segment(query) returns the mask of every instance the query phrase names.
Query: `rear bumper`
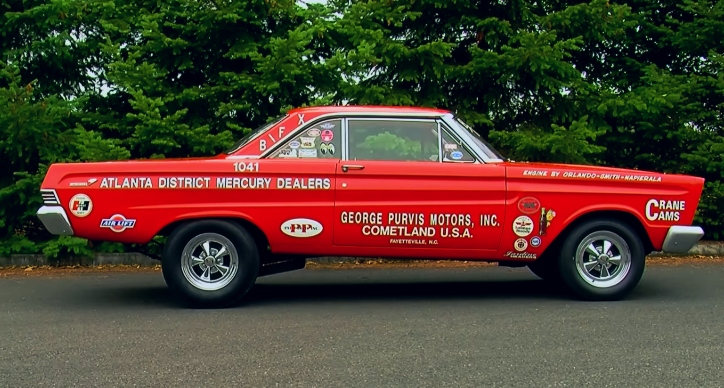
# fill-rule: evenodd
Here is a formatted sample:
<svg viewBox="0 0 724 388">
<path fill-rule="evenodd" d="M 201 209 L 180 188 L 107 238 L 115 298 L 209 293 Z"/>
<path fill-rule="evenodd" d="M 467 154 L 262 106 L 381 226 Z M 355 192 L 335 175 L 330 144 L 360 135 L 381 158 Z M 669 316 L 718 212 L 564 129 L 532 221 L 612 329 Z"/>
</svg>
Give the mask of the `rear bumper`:
<svg viewBox="0 0 724 388">
<path fill-rule="evenodd" d="M 55 235 L 73 235 L 73 230 L 71 226 L 67 215 L 64 209 L 60 206 L 42 206 L 37 212 L 38 217 L 49 232 Z"/>
<path fill-rule="evenodd" d="M 686 253 L 690 251 L 703 236 L 704 232 L 702 228 L 697 226 L 684 226 L 674 225 L 676 226 L 671 226 L 666 236 L 662 246 L 662 252 L 669 253 Z"/>
</svg>

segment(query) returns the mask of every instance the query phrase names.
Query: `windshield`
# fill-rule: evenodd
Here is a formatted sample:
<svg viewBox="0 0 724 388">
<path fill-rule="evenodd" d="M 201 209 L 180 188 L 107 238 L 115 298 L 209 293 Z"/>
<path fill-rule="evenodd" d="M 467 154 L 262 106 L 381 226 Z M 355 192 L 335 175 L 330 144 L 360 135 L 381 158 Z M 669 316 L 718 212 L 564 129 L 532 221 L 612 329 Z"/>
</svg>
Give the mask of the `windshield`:
<svg viewBox="0 0 724 388">
<path fill-rule="evenodd" d="M 235 152 L 259 136 L 267 130 L 278 123 L 285 119 L 289 115 L 284 115 L 278 117 L 271 121 L 256 128 L 243 137 L 230 148 L 226 152 L 226 154 L 230 154 Z"/>
<path fill-rule="evenodd" d="M 454 117 L 455 121 L 468 131 L 472 136 L 477 145 L 482 149 L 489 158 L 495 159 L 508 160 L 496 150 L 486 141 L 471 127 L 461 119 L 458 117 Z"/>
</svg>

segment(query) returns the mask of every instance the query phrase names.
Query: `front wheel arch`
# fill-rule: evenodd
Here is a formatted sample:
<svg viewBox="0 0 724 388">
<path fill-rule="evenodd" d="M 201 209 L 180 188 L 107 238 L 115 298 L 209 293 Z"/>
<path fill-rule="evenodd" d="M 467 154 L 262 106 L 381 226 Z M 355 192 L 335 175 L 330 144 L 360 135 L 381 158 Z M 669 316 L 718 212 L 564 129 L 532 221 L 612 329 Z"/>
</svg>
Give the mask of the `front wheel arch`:
<svg viewBox="0 0 724 388">
<path fill-rule="evenodd" d="M 617 221 L 625 224 L 632 228 L 641 241 L 644 247 L 644 251 L 647 255 L 654 251 L 653 244 L 642 222 L 634 215 L 625 211 L 613 210 L 602 210 L 600 211 L 593 211 L 580 216 L 566 226 L 554 239 L 537 260 L 540 260 L 547 256 L 553 255 L 557 257 L 563 244 L 573 230 L 575 230 L 581 225 L 594 220 L 606 220 Z"/>
<path fill-rule="evenodd" d="M 245 229 L 251 235 L 259 250 L 259 254 L 264 258 L 271 254 L 271 249 L 269 241 L 265 233 L 254 223 L 246 219 L 238 217 L 199 217 L 197 218 L 188 218 L 175 221 L 167 225 L 160 230 L 156 235 L 167 237 L 176 229 L 183 225 L 203 220 L 214 220 L 231 222 L 236 224 Z"/>
</svg>

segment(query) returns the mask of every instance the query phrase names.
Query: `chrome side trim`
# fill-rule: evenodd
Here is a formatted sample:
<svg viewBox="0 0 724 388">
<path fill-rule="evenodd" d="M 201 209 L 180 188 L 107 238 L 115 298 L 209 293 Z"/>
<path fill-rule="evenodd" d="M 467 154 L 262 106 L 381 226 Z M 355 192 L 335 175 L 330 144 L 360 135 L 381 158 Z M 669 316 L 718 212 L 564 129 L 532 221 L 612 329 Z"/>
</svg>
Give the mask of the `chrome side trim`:
<svg viewBox="0 0 724 388">
<path fill-rule="evenodd" d="M 671 226 L 665 238 L 662 248 L 662 252 L 669 253 L 686 253 L 690 251 L 699 240 L 703 237 L 704 233 L 703 228 L 696 226 L 688 226 L 674 225 L 676 226 Z"/>
<path fill-rule="evenodd" d="M 441 163 L 443 162 L 443 154 L 442 147 L 443 149 L 442 140 L 442 127 L 439 120 L 436 120 L 437 130 L 437 134 L 438 154 L 438 162 Z"/>
<path fill-rule="evenodd" d="M 43 201 L 44 205 L 58 205 L 60 204 L 56 191 L 53 189 L 42 189 L 40 190 Z"/>
<path fill-rule="evenodd" d="M 348 146 L 348 118 L 343 118 L 341 126 L 341 147 L 340 160 L 347 160 L 349 151 Z"/>
</svg>

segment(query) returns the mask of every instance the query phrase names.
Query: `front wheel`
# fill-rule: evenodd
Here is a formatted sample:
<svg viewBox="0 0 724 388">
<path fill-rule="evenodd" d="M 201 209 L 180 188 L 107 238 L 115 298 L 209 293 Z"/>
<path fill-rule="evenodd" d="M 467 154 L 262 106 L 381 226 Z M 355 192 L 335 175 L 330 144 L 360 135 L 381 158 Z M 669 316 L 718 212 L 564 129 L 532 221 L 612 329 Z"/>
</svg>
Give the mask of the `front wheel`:
<svg viewBox="0 0 724 388">
<path fill-rule="evenodd" d="M 173 293 L 185 303 L 194 307 L 225 307 L 239 301 L 250 289 L 256 280 L 259 269 L 259 254 L 253 238 L 242 226 L 231 222 L 216 220 L 201 220 L 185 224 L 177 228 L 169 237 L 162 256 L 162 271 L 167 284 Z"/>
<path fill-rule="evenodd" d="M 615 221 L 596 220 L 587 222 L 574 229 L 563 244 L 559 261 L 559 269 L 561 277 L 566 286 L 578 296 L 583 299 L 590 300 L 617 300 L 623 298 L 635 288 L 643 275 L 645 264 L 645 255 L 643 245 L 639 237 L 628 225 Z"/>
</svg>

